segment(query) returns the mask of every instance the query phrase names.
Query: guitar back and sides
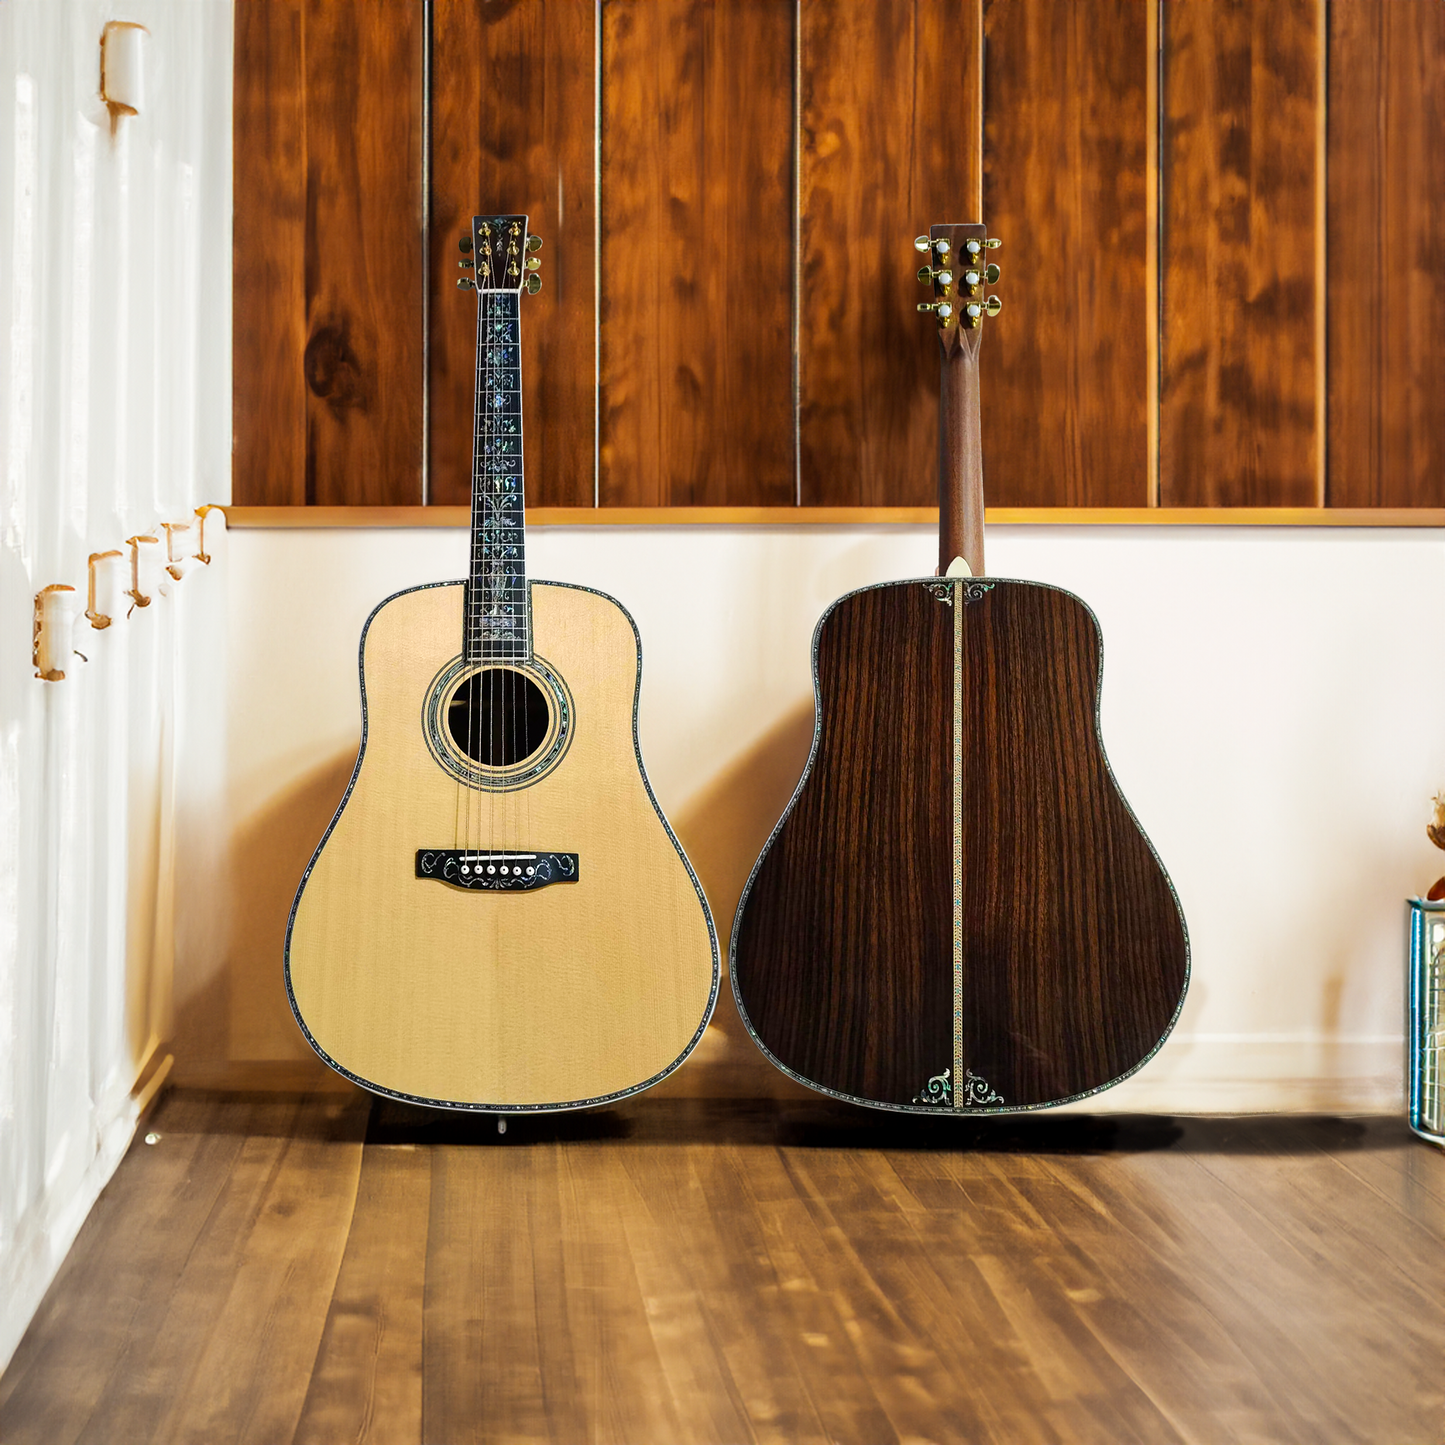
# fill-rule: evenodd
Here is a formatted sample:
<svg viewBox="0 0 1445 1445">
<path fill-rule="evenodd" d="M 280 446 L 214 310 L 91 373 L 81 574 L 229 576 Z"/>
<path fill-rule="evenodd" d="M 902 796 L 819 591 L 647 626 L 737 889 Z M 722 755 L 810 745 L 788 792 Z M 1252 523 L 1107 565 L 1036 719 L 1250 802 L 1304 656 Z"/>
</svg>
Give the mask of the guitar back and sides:
<svg viewBox="0 0 1445 1445">
<path fill-rule="evenodd" d="M 821 1092 L 888 1109 L 959 1114 L 1030 1109 L 1087 1096 L 1129 1075 L 1153 1054 L 1176 1020 L 1187 984 L 1188 950 L 1183 917 L 1168 877 L 1111 774 L 1098 729 L 1102 652 L 1098 622 L 1083 601 L 1062 589 L 984 575 L 978 361 L 983 319 L 999 309 L 982 284 L 997 277 L 983 225 L 937 226 L 921 241 L 940 343 L 940 576 L 863 588 L 836 601 L 819 623 L 814 638 L 815 737 L 803 779 L 749 878 L 735 919 L 731 964 L 740 1010 L 756 1041 L 778 1067 Z"/>
</svg>

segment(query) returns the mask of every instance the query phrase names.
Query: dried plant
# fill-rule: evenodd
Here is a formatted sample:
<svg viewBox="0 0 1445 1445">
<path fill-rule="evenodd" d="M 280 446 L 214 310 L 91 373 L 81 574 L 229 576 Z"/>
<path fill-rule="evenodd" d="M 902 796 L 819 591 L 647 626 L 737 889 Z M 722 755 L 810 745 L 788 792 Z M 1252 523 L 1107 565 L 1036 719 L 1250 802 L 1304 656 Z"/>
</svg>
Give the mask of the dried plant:
<svg viewBox="0 0 1445 1445">
<path fill-rule="evenodd" d="M 1445 794 L 1437 793 L 1433 799 L 1433 817 L 1427 825 L 1427 834 L 1434 845 L 1445 851 Z M 1431 887 L 1426 896 L 1429 901 L 1445 901 L 1445 877 L 1441 877 Z"/>
<path fill-rule="evenodd" d="M 1445 851 L 1445 796 L 1438 792 L 1433 799 L 1433 816 L 1431 821 L 1427 826 L 1427 834 L 1431 841 L 1439 848 Z"/>
</svg>

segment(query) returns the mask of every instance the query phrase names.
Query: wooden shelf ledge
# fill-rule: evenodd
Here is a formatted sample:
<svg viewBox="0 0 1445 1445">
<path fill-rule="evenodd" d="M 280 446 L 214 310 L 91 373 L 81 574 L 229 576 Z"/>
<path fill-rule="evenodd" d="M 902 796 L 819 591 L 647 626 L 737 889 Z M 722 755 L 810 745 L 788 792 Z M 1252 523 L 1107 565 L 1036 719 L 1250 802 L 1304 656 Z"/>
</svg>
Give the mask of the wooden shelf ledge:
<svg viewBox="0 0 1445 1445">
<path fill-rule="evenodd" d="M 1123 526 L 1385 527 L 1445 527 L 1445 509 L 1277 508 L 987 508 L 988 525 Z M 537 507 L 527 510 L 528 524 L 535 527 L 602 526 L 773 526 L 937 526 L 937 509 L 912 507 L 666 507 L 566 508 Z M 277 529 L 467 527 L 470 509 L 456 506 L 362 507 L 253 507 L 228 505 L 223 508 L 230 528 Z"/>
</svg>

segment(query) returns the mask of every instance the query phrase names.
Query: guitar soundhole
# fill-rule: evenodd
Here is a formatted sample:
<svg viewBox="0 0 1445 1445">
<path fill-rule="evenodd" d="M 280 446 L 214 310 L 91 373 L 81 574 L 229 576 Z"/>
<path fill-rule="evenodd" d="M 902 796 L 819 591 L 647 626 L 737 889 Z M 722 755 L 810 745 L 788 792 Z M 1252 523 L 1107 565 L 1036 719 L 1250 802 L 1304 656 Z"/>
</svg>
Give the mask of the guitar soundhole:
<svg viewBox="0 0 1445 1445">
<path fill-rule="evenodd" d="M 447 708 L 447 728 L 458 749 L 475 762 L 490 767 L 509 767 L 526 759 L 547 741 L 551 722 L 551 708 L 546 694 L 528 675 L 512 668 L 491 666 L 469 676 L 452 696 Z"/>
</svg>

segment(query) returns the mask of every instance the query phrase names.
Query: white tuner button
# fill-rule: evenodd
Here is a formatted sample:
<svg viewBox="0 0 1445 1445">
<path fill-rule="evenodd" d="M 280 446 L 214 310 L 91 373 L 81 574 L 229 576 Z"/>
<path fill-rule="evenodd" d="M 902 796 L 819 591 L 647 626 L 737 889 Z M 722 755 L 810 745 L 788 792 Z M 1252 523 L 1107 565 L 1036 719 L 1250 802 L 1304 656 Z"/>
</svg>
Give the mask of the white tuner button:
<svg viewBox="0 0 1445 1445">
<path fill-rule="evenodd" d="M 534 867 L 529 867 L 525 870 L 528 877 L 533 876 L 535 869 Z"/>
<path fill-rule="evenodd" d="M 462 875 L 466 875 L 470 873 L 470 869 L 468 865 L 463 864 L 461 868 Z"/>
<path fill-rule="evenodd" d="M 496 869 L 495 865 L 488 865 L 487 871 L 489 875 L 496 873 Z"/>
</svg>

